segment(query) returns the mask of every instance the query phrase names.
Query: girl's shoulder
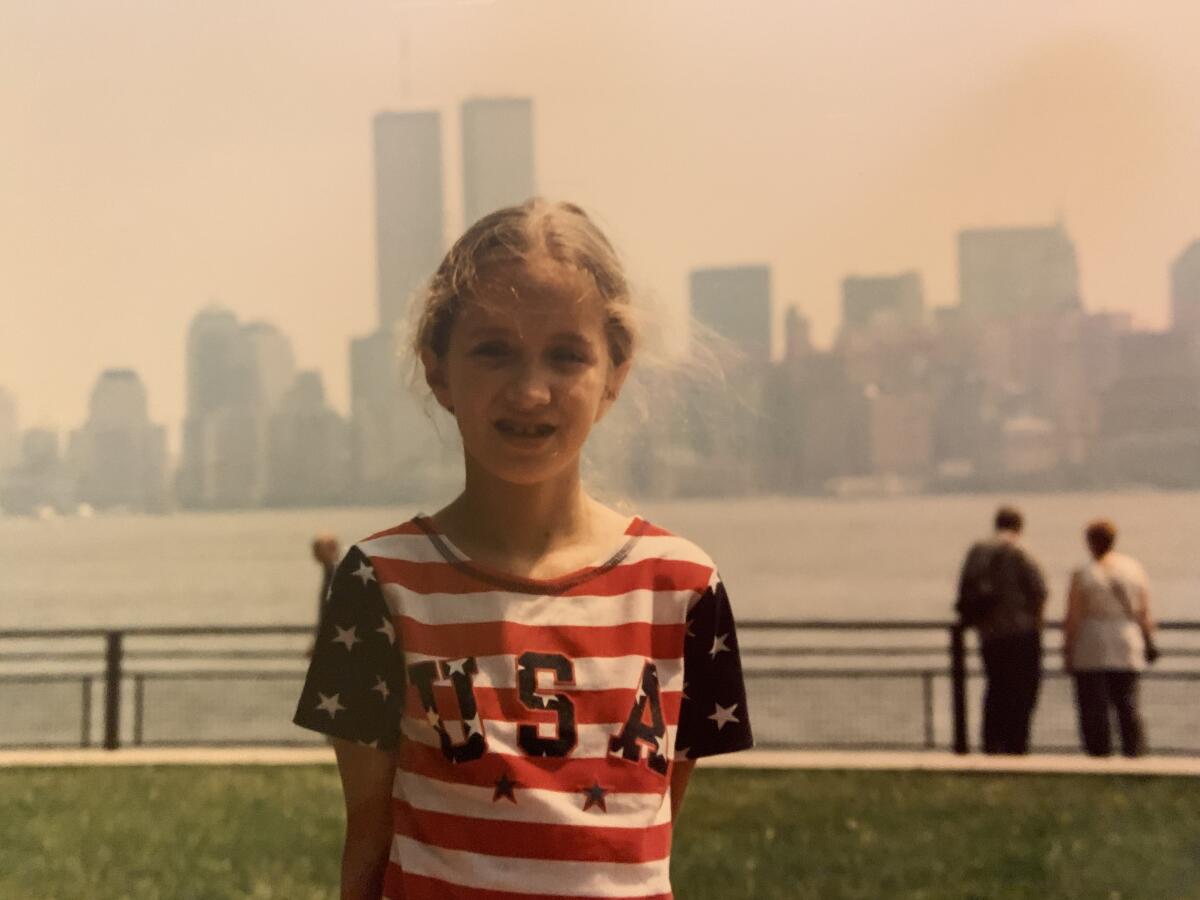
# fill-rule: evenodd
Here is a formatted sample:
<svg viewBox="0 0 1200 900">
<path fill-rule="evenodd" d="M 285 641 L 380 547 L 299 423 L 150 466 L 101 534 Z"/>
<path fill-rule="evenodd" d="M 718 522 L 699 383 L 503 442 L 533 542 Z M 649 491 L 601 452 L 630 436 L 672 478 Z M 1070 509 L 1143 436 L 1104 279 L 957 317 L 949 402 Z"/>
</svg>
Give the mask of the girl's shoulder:
<svg viewBox="0 0 1200 900">
<path fill-rule="evenodd" d="M 414 560 L 428 555 L 428 549 L 431 545 L 429 537 L 432 532 L 423 514 L 418 513 L 411 518 L 398 524 L 372 533 L 354 543 L 352 547 L 370 558 L 382 557 Z"/>
<path fill-rule="evenodd" d="M 653 558 L 697 565 L 716 571 L 716 563 L 706 551 L 693 541 L 636 515 L 630 527 L 630 534 L 637 537 L 638 558 Z"/>
</svg>

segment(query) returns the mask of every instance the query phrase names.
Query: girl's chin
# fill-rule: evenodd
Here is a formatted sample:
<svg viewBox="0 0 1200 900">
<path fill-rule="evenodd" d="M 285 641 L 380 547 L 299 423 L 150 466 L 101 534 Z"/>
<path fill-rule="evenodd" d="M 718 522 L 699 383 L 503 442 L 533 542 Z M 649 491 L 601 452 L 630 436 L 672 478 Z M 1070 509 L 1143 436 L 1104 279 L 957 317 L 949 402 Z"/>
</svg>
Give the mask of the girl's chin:
<svg viewBox="0 0 1200 900">
<path fill-rule="evenodd" d="M 505 459 L 490 458 L 486 463 L 477 455 L 472 455 L 475 468 L 496 480 L 519 486 L 532 486 L 561 479 L 571 473 L 578 477 L 578 454 L 572 457 L 556 452 L 548 452 L 543 454 L 504 454 Z"/>
</svg>

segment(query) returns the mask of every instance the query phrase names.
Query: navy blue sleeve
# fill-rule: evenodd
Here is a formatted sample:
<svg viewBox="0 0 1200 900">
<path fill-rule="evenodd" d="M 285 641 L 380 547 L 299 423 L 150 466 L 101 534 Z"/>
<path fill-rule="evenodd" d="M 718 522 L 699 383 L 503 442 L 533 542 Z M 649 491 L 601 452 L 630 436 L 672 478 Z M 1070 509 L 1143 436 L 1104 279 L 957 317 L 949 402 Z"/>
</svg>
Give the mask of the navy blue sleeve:
<svg viewBox="0 0 1200 900">
<path fill-rule="evenodd" d="M 398 746 L 406 683 L 399 644 L 387 606 L 369 559 L 356 547 L 352 547 L 335 571 L 321 618 L 305 683 L 293 721 L 299 726 L 333 736 L 391 751 Z"/>
<path fill-rule="evenodd" d="M 746 694 L 734 621 L 724 584 L 718 578 L 699 598 L 688 613 L 684 652 L 684 686 L 675 745 L 675 757 L 692 759 L 747 749 L 754 745 L 746 702 Z"/>
</svg>

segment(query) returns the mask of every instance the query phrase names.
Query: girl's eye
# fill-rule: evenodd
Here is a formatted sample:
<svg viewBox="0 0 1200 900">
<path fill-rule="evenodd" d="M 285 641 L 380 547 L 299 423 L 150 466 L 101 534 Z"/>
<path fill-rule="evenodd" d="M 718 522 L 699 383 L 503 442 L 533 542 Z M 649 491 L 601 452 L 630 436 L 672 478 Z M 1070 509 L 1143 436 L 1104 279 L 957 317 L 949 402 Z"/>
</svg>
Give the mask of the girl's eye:
<svg viewBox="0 0 1200 900">
<path fill-rule="evenodd" d="M 555 362 L 567 364 L 583 364 L 588 362 L 588 358 L 581 352 L 576 350 L 563 348 L 552 352 L 552 358 Z"/>
<path fill-rule="evenodd" d="M 472 355 L 487 358 L 497 358 L 502 357 L 508 353 L 508 347 L 501 342 L 493 341 L 480 344 L 472 350 Z"/>
</svg>

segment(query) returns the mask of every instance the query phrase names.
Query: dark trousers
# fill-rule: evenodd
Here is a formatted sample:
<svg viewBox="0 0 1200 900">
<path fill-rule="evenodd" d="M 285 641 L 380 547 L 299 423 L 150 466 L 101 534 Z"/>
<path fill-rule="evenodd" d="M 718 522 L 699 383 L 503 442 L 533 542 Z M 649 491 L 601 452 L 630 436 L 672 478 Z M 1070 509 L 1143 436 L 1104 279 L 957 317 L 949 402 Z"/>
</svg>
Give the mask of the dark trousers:
<svg viewBox="0 0 1200 900">
<path fill-rule="evenodd" d="M 1138 709 L 1138 673 L 1133 671 L 1100 670 L 1079 672 L 1074 676 L 1081 737 L 1085 752 L 1093 756 L 1108 756 L 1112 754 L 1111 723 L 1111 710 L 1115 710 L 1123 755 L 1129 757 L 1142 755 L 1146 750 L 1146 734 Z"/>
<path fill-rule="evenodd" d="M 985 754 L 1028 754 L 1031 719 L 1038 695 L 1042 672 L 1042 652 L 1040 631 L 984 640 L 980 645 L 987 682 L 984 700 L 983 723 L 983 745 Z"/>
</svg>

